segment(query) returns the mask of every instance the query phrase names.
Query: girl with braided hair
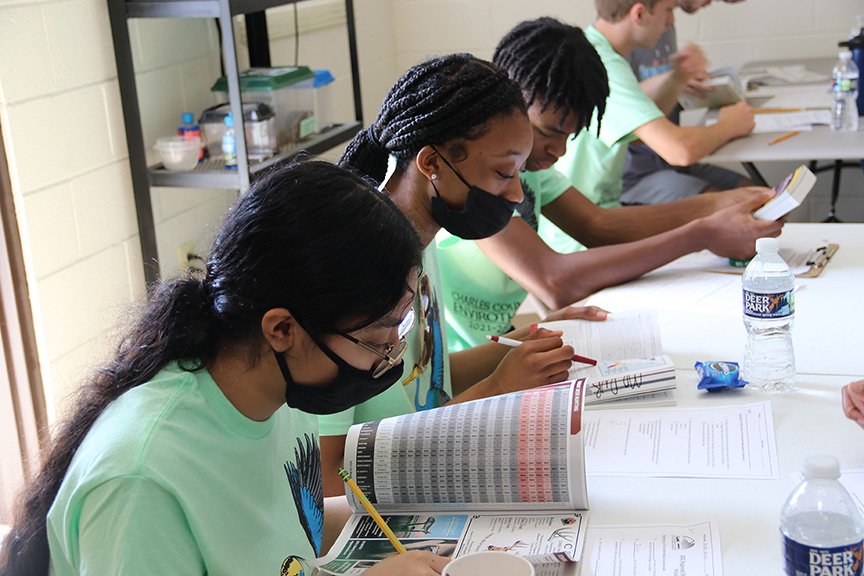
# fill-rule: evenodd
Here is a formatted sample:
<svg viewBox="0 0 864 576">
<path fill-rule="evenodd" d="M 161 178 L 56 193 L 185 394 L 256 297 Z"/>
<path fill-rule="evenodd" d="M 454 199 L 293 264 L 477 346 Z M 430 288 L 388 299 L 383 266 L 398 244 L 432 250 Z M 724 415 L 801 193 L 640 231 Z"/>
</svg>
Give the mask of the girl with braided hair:
<svg viewBox="0 0 864 576">
<path fill-rule="evenodd" d="M 277 167 L 257 180 L 230 210 L 214 241 L 203 279 L 185 277 L 163 281 L 155 287 L 140 316 L 111 360 L 83 386 L 67 420 L 58 428 L 39 472 L 26 488 L 0 556 L 0 575 L 11 576 L 142 574 L 233 575 L 309 574 L 307 561 L 324 552 L 338 533 L 345 518 L 324 504 L 315 415 L 359 403 L 397 380 L 402 371 L 403 336 L 414 318 L 412 307 L 422 250 L 414 228 L 389 199 L 364 180 L 328 163 L 311 162 Z M 421 576 L 440 572 L 447 560 L 427 552 L 412 552 L 382 562 L 367 574 Z"/>
<path fill-rule="evenodd" d="M 590 201 L 552 166 L 566 151 L 568 138 L 585 131 L 588 125 L 597 130 L 609 120 L 604 117 L 609 88 L 603 62 L 583 30 L 548 17 L 518 23 L 499 43 L 492 59 L 518 83 L 528 103 L 528 115 L 534 131 L 533 147 L 520 178 L 525 200 L 504 230 L 491 237 L 474 241 L 438 237 L 440 267 L 446 290 L 444 299 L 450 344 L 472 347 L 484 339 L 484 335 L 510 326 L 511 318 L 503 315 L 494 326 L 477 329 L 474 318 L 481 309 L 516 310 L 530 293 L 551 310 L 580 300 L 605 287 L 628 281 L 690 252 L 707 249 L 725 257 L 746 258 L 753 255 L 756 237 L 778 235 L 783 223 L 756 221 L 750 213 L 772 195 L 771 190 L 747 188 L 721 193 L 706 193 L 665 205 L 601 208 Z M 543 216 L 559 227 L 569 244 L 543 233 Z M 589 248 L 580 250 L 576 240 Z"/>
<path fill-rule="evenodd" d="M 409 69 L 389 91 L 372 126 L 354 137 L 340 163 L 366 174 L 384 186 L 384 190 L 413 223 L 425 247 L 424 268 L 415 305 L 418 327 L 409 337 L 404 379 L 377 397 L 340 414 L 319 418 L 326 494 L 340 494 L 345 488 L 335 472 L 343 459 L 346 434 L 352 424 L 432 408 L 442 404 L 480 398 L 564 380 L 571 365 L 572 347 L 563 345 L 559 333 L 542 330 L 530 335 L 527 329 L 510 336 L 524 340 L 524 345 L 511 349 L 492 343 L 448 354 L 442 312 L 437 305 L 442 292 L 433 240 L 441 228 L 460 238 L 484 238 L 495 234 L 508 224 L 515 206 L 523 197 L 518 175 L 531 149 L 532 135 L 520 87 L 498 68 L 469 54 L 455 54 L 427 60 Z M 472 321 L 485 326 L 491 317 L 509 316 L 516 311 L 491 309 L 479 312 Z M 384 182 L 391 157 L 395 164 L 392 175 Z M 571 315 L 585 314 L 582 310 L 572 309 Z"/>
</svg>

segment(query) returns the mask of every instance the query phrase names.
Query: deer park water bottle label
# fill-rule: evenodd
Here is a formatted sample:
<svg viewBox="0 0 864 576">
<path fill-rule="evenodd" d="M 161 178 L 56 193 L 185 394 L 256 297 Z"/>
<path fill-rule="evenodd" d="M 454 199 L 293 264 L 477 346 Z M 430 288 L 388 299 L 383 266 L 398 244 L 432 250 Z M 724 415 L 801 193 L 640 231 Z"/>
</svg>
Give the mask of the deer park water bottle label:
<svg viewBox="0 0 864 576">
<path fill-rule="evenodd" d="M 794 296 L 793 291 L 782 292 L 778 293 L 760 293 L 744 290 L 743 292 L 744 308 L 744 314 L 749 317 L 763 319 L 779 319 L 791 316 L 794 312 Z"/>
<path fill-rule="evenodd" d="M 853 544 L 831 548 L 814 547 L 802 544 L 784 536 L 785 574 L 789 576 L 860 576 L 862 572 L 862 553 L 864 553 L 864 546 L 861 541 Z"/>
</svg>

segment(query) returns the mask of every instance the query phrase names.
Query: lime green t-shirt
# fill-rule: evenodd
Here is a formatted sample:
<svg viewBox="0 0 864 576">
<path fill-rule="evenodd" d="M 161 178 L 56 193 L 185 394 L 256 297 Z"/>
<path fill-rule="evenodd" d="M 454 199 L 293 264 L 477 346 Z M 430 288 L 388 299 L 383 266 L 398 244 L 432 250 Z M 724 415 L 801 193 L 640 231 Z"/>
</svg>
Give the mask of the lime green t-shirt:
<svg viewBox="0 0 864 576">
<path fill-rule="evenodd" d="M 353 424 L 372 421 L 438 407 L 452 397 L 449 360 L 445 333 L 443 327 L 443 310 L 440 306 L 441 283 L 436 249 L 433 243 L 424 250 L 423 263 L 423 273 L 428 279 L 429 294 L 418 291 L 414 301 L 414 308 L 417 320 L 413 328 L 406 338 L 408 345 L 403 359 L 405 368 L 401 379 L 380 394 L 361 404 L 338 413 L 318 417 L 321 436 L 343 436 Z M 421 349 L 426 346 L 428 361 L 420 372 Z M 412 374 L 416 365 L 418 374 Z M 421 295 L 425 300 L 425 305 L 421 301 Z"/>
<path fill-rule="evenodd" d="M 441 230 L 436 237 L 438 248 L 442 282 L 444 288 L 443 300 L 446 313 L 447 341 L 451 351 L 462 350 L 476 346 L 486 341 L 485 336 L 501 334 L 510 330 L 513 317 L 527 295 L 526 290 L 512 279 L 486 256 L 473 240 L 464 240 Z M 520 178 L 525 198 L 514 213 L 537 231 L 542 207 L 560 197 L 570 186 L 569 180 L 551 168 L 546 170 L 521 173 Z"/>
<path fill-rule="evenodd" d="M 124 574 L 225 575 L 250 574 L 280 576 L 284 564 L 299 568 L 320 551 L 323 523 L 323 497 L 316 418 L 285 406 L 264 421 L 249 420 L 226 398 L 206 370 L 186 372 L 172 362 L 151 380 L 126 392 L 108 406 L 98 418 L 76 452 L 46 519 L 52 573 L 56 576 Z"/>
<path fill-rule="evenodd" d="M 554 165 L 556 169 L 569 178 L 576 188 L 601 207 L 611 207 L 620 206 L 621 189 L 628 144 L 637 139 L 634 131 L 645 124 L 664 116 L 655 103 L 643 92 L 633 71 L 626 59 L 614 50 L 606 38 L 594 26 L 589 26 L 584 33 L 595 48 L 606 68 L 610 90 L 598 138 L 596 126 L 596 114 L 587 130 L 583 129 L 574 140 L 568 141 L 566 154 Z"/>
</svg>

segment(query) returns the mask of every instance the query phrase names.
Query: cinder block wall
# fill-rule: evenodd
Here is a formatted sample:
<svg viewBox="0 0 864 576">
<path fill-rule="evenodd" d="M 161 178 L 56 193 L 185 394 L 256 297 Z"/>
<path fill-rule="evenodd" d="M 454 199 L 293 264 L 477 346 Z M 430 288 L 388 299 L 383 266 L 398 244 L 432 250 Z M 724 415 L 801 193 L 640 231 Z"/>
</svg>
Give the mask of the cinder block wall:
<svg viewBox="0 0 864 576">
<path fill-rule="evenodd" d="M 5 2 L 0 7 L 0 115 L 24 247 L 49 407 L 52 413 L 79 379 L 114 346 L 114 329 L 129 305 L 145 295 L 142 264 L 107 9 L 104 0 Z M 199 90 L 218 69 L 216 39 L 205 23 L 188 21 L 165 26 L 153 21 L 133 23 L 131 28 L 148 146 L 159 136 L 176 130 L 176 116 L 188 106 L 197 106 L 211 96 Z M 179 194 L 154 193 L 154 209 L 160 234 L 169 239 L 177 227 L 196 238 L 204 236 L 198 221 L 211 222 L 225 212 L 225 193 L 201 194 L 185 191 Z"/>
</svg>

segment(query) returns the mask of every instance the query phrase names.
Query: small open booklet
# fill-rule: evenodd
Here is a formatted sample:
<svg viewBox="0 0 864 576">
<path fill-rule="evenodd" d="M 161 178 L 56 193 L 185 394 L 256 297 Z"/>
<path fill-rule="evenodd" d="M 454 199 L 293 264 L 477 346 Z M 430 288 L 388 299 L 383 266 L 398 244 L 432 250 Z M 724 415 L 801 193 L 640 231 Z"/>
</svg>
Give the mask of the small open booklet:
<svg viewBox="0 0 864 576">
<path fill-rule="evenodd" d="M 776 220 L 801 205 L 816 182 L 816 176 L 805 165 L 800 165 L 774 188 L 776 195 L 754 212 L 753 216 L 757 219 L 764 220 Z"/>
<path fill-rule="evenodd" d="M 572 346 L 578 354 L 598 359 L 596 366 L 573 363 L 568 376 L 573 379 L 585 378 L 588 385 L 585 405 L 614 408 L 674 405 L 675 367 L 671 359 L 662 353 L 657 316 L 653 311 L 634 311 L 630 312 L 610 314 L 604 322 L 593 322 L 582 320 L 568 320 L 540 323 L 539 327 L 563 331 L 563 340 Z"/>
<path fill-rule="evenodd" d="M 582 415 L 586 384 L 583 379 L 352 426 L 347 435 L 344 466 L 407 550 L 430 550 L 440 555 L 455 557 L 482 550 L 504 550 L 527 558 L 538 567 L 537 574 L 560 575 L 575 573 L 585 537 L 588 505 L 582 427 Z M 323 572 L 334 574 L 358 574 L 397 552 L 380 530 L 349 491 L 348 502 L 355 511 L 328 554 L 314 563 Z"/>
</svg>

